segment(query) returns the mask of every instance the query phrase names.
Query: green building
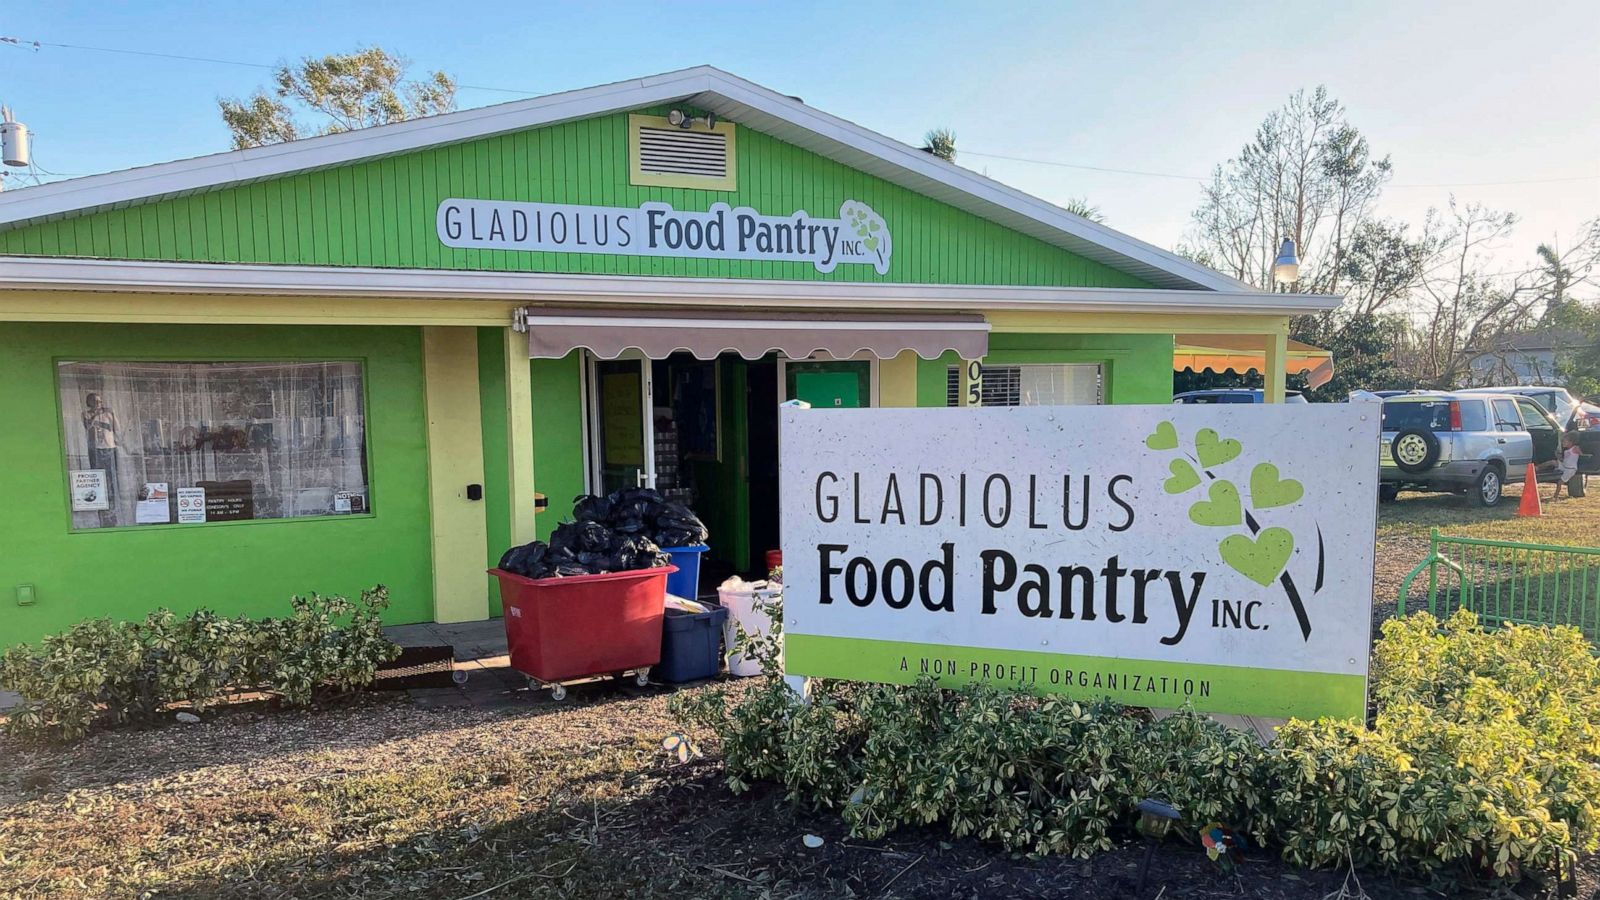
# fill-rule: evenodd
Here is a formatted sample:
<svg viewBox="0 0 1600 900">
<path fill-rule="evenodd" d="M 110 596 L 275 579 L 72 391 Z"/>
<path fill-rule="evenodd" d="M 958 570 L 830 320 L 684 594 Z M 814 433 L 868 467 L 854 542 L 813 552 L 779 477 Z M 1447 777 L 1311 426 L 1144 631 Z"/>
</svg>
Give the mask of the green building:
<svg viewBox="0 0 1600 900">
<path fill-rule="evenodd" d="M 645 483 L 691 502 L 710 525 L 716 567 L 757 572 L 777 542 L 777 403 L 794 397 L 827 407 L 1170 402 L 1175 335 L 1207 335 L 1260 354 L 1271 400 L 1282 398 L 1288 316 L 1333 307 L 1337 298 L 1257 292 L 1211 270 L 748 81 L 705 67 L 402 123 L 0 193 L 0 445 L 6 513 L 0 517 L 0 645 L 34 639 L 90 616 L 134 617 L 156 607 L 282 614 L 292 593 L 390 585 L 393 623 L 474 620 L 499 614 L 489 567 L 507 546 L 549 533 L 577 494 Z"/>
</svg>

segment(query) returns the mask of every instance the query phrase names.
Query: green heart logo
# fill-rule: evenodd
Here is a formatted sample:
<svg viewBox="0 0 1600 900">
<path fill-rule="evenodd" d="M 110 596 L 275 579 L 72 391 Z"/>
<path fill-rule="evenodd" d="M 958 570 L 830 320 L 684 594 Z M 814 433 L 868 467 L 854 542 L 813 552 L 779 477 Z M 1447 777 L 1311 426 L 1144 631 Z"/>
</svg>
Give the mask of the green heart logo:
<svg viewBox="0 0 1600 900">
<path fill-rule="evenodd" d="M 1178 445 L 1178 436 L 1174 425 L 1169 421 L 1163 421 L 1157 426 L 1156 430 L 1145 439 L 1146 446 L 1152 450 L 1169 450 L 1176 449 Z"/>
<path fill-rule="evenodd" d="M 1262 586 L 1270 586 L 1283 570 L 1294 549 L 1293 535 L 1285 528 L 1271 527 L 1264 530 L 1253 540 L 1248 536 L 1241 534 L 1230 535 L 1220 542 L 1219 551 L 1224 561 L 1235 570 Z"/>
<path fill-rule="evenodd" d="M 1172 459 L 1168 466 L 1173 475 L 1164 482 L 1164 490 L 1170 494 L 1181 494 L 1200 484 L 1200 477 L 1189 463 L 1182 459 Z"/>
<path fill-rule="evenodd" d="M 1292 479 L 1280 479 L 1277 467 L 1270 463 L 1260 463 L 1253 468 L 1249 484 L 1252 503 L 1258 509 L 1277 507 L 1297 502 L 1303 495 L 1303 487 L 1300 482 Z"/>
<path fill-rule="evenodd" d="M 1203 428 L 1196 433 L 1195 442 L 1197 456 L 1202 468 L 1208 468 L 1225 463 L 1237 457 L 1242 449 L 1240 442 L 1233 439 L 1221 439 L 1215 430 L 1210 428 Z"/>
<path fill-rule="evenodd" d="M 1231 527 L 1240 524 L 1242 520 L 1242 509 L 1238 490 L 1231 482 L 1223 480 L 1212 483 L 1209 492 L 1209 500 L 1197 501 L 1190 506 L 1189 515 L 1192 521 L 1203 526 Z"/>
</svg>

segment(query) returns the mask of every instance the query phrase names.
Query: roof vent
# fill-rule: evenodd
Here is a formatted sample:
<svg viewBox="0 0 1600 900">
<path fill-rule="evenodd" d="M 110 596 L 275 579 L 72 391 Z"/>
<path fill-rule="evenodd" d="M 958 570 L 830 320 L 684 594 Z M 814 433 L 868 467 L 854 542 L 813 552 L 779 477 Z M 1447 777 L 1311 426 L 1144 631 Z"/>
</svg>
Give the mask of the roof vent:
<svg viewBox="0 0 1600 900">
<path fill-rule="evenodd" d="M 728 135 L 716 132 L 691 131 L 678 128 L 661 128 L 641 127 L 639 131 L 640 167 L 642 172 L 652 174 L 695 175 L 718 179 L 726 177 L 728 169 Z"/>
<path fill-rule="evenodd" d="M 632 130 L 633 184 L 720 190 L 735 190 L 735 168 L 734 125 L 728 122 L 713 122 L 697 119 L 677 125 L 670 124 L 667 118 L 635 116 Z"/>
</svg>

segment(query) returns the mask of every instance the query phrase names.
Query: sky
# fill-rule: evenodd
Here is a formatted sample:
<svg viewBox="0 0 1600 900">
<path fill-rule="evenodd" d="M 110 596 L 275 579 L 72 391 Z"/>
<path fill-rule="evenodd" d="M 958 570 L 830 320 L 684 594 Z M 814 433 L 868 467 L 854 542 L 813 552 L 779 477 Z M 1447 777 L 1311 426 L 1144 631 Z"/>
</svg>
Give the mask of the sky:
<svg viewBox="0 0 1600 900">
<path fill-rule="evenodd" d="M 44 43 L 39 50 L 0 44 L 0 98 L 34 133 L 35 162 L 53 173 L 95 173 L 225 150 L 230 142 L 215 108 L 218 96 L 244 97 L 267 82 L 268 68 L 82 49 L 95 47 L 268 65 L 376 44 L 411 59 L 416 71 L 443 69 L 460 81 L 459 106 L 471 107 L 709 63 L 899 140 L 917 144 L 931 126 L 955 130 L 960 164 L 1054 202 L 1081 196 L 1102 209 L 1110 226 L 1169 249 L 1183 239 L 1204 176 L 1242 148 L 1261 119 L 1297 89 L 1325 84 L 1395 172 L 1379 212 L 1420 225 L 1426 212 L 1455 198 L 1517 213 L 1522 221 L 1502 255 L 1525 260 L 1539 242 L 1565 243 L 1600 210 L 1600 15 L 1593 0 L 1529 3 L 1348 0 L 1338 5 L 1276 2 L 968 3 L 497 3 L 181 2 L 9 2 L 0 14 L 0 36 Z"/>
</svg>

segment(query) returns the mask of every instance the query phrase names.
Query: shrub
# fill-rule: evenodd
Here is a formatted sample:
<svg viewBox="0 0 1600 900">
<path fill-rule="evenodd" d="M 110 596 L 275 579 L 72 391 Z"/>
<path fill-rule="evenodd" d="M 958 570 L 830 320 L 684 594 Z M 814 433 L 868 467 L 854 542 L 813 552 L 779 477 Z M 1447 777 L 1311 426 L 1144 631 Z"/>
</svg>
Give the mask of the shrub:
<svg viewBox="0 0 1600 900">
<path fill-rule="evenodd" d="M 1461 610 L 1442 626 L 1426 614 L 1386 623 L 1374 653 L 1372 694 L 1379 710 L 1372 730 L 1341 722 L 1292 723 L 1279 732 L 1269 770 L 1278 785 L 1274 798 L 1275 835 L 1287 859 L 1305 865 L 1324 865 L 1352 857 L 1357 864 L 1418 875 L 1433 874 L 1447 866 L 1462 865 L 1504 876 L 1553 868 L 1558 858 L 1600 848 L 1600 667 L 1576 629 L 1510 627 L 1492 632 L 1479 629 L 1472 614 Z"/>
<path fill-rule="evenodd" d="M 167 610 L 155 611 L 139 622 L 90 619 L 42 640 L 37 647 L 19 644 L 0 655 L 0 687 L 20 693 L 23 703 L 11 711 L 5 727 L 14 736 L 75 740 L 101 722 L 120 724 L 152 720 L 171 704 L 184 703 L 201 710 L 233 691 L 257 689 L 274 692 L 293 705 L 309 704 L 318 690 L 348 690 L 371 682 L 379 666 L 400 653 L 382 634 L 380 614 L 387 605 L 387 590 L 381 586 L 364 592 L 359 601 L 315 595 L 293 598 L 293 614 L 283 619 L 220 616 L 202 609 L 180 619 Z"/>
<path fill-rule="evenodd" d="M 937 825 L 1023 853 L 1090 855 L 1132 830 L 1139 798 L 1162 796 L 1183 812 L 1185 838 L 1214 820 L 1247 832 L 1298 865 L 1318 866 L 1344 863 L 1428 878 L 1488 870 L 1502 876 L 1553 869 L 1558 859 L 1600 847 L 1600 667 L 1575 629 L 1480 630 L 1470 614 L 1460 613 L 1444 625 L 1425 615 L 1388 623 L 1374 654 L 1372 692 L 1379 711 L 1372 729 L 1348 720 L 1290 721 L 1265 748 L 1253 736 L 1186 710 L 1156 721 L 1142 710 L 1020 695 L 981 685 L 943 691 L 928 679 L 910 687 L 815 682 L 807 705 L 773 677 L 732 704 L 715 692 L 677 701 L 678 713 L 720 735 L 729 786 L 737 792 L 762 779 L 784 784 L 794 802 L 839 811 L 855 837 L 876 838 L 904 825 Z"/>
</svg>

